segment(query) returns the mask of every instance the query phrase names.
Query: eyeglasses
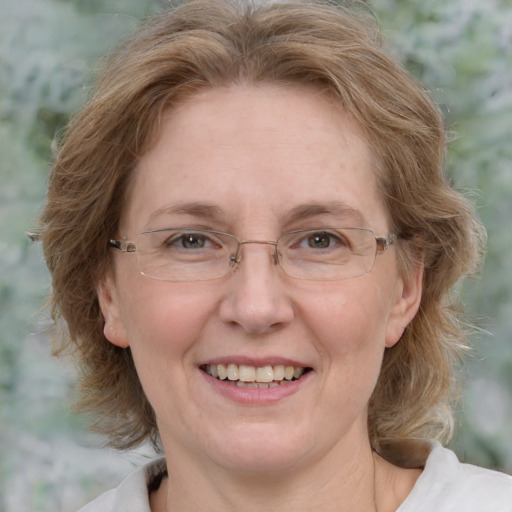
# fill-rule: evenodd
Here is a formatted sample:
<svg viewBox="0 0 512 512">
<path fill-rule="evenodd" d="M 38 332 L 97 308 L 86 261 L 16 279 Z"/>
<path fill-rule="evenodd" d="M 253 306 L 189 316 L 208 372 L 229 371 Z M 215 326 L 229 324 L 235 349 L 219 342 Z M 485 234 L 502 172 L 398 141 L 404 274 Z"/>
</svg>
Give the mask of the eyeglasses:
<svg viewBox="0 0 512 512">
<path fill-rule="evenodd" d="M 281 235 L 276 241 L 252 240 L 241 240 L 230 234 L 213 230 L 186 228 L 161 229 L 142 232 L 133 242 L 127 241 L 109 240 L 109 246 L 120 250 L 124 253 L 134 253 L 139 270 L 143 275 L 157 280 L 179 282 L 212 280 L 226 275 L 238 267 L 242 258 L 242 246 L 246 244 L 265 244 L 274 246 L 273 263 L 279 265 L 286 275 L 297 279 L 327 281 L 340 280 L 364 275 L 371 271 L 375 263 L 377 252 L 385 250 L 396 242 L 397 236 L 391 233 L 385 237 L 376 237 L 371 230 L 359 228 L 321 228 L 291 231 Z"/>
</svg>

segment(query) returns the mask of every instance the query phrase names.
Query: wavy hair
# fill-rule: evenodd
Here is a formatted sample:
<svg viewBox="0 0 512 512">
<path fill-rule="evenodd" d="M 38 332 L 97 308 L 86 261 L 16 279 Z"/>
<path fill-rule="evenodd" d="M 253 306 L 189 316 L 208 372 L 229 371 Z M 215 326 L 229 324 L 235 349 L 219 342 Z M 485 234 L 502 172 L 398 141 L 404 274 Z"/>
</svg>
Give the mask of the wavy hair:
<svg viewBox="0 0 512 512">
<path fill-rule="evenodd" d="M 368 431 L 374 448 L 384 453 L 386 445 L 396 440 L 432 437 L 448 441 L 452 428 L 450 401 L 454 386 L 454 366 L 468 340 L 460 305 L 453 289 L 458 279 L 477 268 L 484 234 L 470 201 L 452 188 L 445 174 L 446 135 L 441 113 L 428 92 L 385 51 L 374 20 L 359 3 L 341 6 L 320 1 L 248 2 L 232 0 L 189 0 L 151 19 L 107 61 L 91 98 L 68 126 L 52 165 L 45 209 L 39 219 L 45 257 L 52 276 L 51 310 L 56 323 L 61 326 L 54 338 L 54 352 L 72 349 L 81 373 L 81 410 L 94 414 L 94 427 L 108 436 L 110 445 L 124 450 L 149 439 L 157 446 L 159 437 L 154 414 L 139 381 L 129 349 L 118 348 L 106 340 L 96 290 L 112 266 L 107 241 L 116 232 L 131 176 L 138 161 L 157 139 L 163 114 L 201 89 L 237 84 L 280 83 L 319 87 L 360 124 L 365 133 L 376 163 L 378 186 L 385 200 L 393 230 L 401 234 L 399 257 L 403 276 L 420 258 L 424 266 L 423 294 L 420 309 L 398 344 L 385 352 L 381 374 L 369 405 Z"/>
</svg>

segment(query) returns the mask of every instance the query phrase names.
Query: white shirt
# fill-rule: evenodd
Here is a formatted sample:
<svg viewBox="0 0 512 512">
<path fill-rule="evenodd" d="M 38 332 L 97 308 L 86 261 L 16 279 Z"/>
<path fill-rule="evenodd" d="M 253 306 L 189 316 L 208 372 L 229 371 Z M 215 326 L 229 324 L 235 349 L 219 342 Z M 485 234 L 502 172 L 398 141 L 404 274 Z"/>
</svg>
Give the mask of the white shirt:
<svg viewBox="0 0 512 512">
<path fill-rule="evenodd" d="M 426 461 L 424 470 L 407 498 L 397 510 L 397 512 L 512 512 L 512 476 L 467 464 L 460 463 L 453 452 L 443 447 L 437 442 L 432 442 L 432 449 Z"/>
<path fill-rule="evenodd" d="M 512 512 L 512 476 L 466 464 L 460 463 L 454 453 L 443 447 L 437 441 L 432 441 L 430 452 L 425 464 L 424 470 L 409 495 L 396 512 Z M 150 512 L 147 484 L 165 468 L 165 459 L 158 459 L 138 469 L 131 474 L 116 488 L 108 491 L 77 512 Z"/>
</svg>

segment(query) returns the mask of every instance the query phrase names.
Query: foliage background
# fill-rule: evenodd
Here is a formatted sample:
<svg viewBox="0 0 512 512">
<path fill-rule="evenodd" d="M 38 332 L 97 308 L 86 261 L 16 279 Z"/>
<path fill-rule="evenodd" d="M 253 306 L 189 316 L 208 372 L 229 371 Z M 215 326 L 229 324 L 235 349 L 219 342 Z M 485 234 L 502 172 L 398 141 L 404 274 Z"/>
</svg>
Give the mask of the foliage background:
<svg viewBox="0 0 512 512">
<path fill-rule="evenodd" d="M 47 332 L 50 321 L 42 310 L 49 283 L 38 245 L 29 245 L 23 231 L 30 229 L 43 201 L 52 141 L 84 101 L 101 62 L 99 58 L 137 27 L 139 19 L 164 8 L 166 0 L 0 0 L 0 512 L 71 512 L 106 488 L 116 485 L 132 467 L 145 461 L 152 453 L 145 447 L 125 455 L 99 449 L 99 440 L 86 432 L 84 419 L 70 414 L 74 376 L 69 362 L 51 359 Z M 460 457 L 470 462 L 512 472 L 512 233 L 509 228 L 512 215 L 512 4 L 509 0 L 428 0 L 374 0 L 370 2 L 397 58 L 433 91 L 444 111 L 448 125 L 456 136 L 450 152 L 449 171 L 456 186 L 472 194 L 489 234 L 488 253 L 481 280 L 463 285 L 464 298 L 473 321 L 479 328 L 472 339 L 475 349 L 464 370 L 464 402 L 458 413 L 458 434 L 453 445 Z"/>
</svg>

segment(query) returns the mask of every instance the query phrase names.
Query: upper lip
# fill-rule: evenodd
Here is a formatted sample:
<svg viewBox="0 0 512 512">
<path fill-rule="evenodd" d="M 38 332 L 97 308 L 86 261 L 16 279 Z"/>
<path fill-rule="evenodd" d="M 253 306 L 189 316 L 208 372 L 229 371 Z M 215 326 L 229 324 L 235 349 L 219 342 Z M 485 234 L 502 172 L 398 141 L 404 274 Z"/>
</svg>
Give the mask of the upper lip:
<svg viewBox="0 0 512 512">
<path fill-rule="evenodd" d="M 311 365 L 294 359 L 278 356 L 260 357 L 256 358 L 247 356 L 239 356 L 230 355 L 228 356 L 220 356 L 203 361 L 197 366 L 224 364 L 229 364 L 244 365 L 258 367 L 282 365 L 287 366 L 291 366 L 305 368 L 310 368 Z"/>
</svg>

